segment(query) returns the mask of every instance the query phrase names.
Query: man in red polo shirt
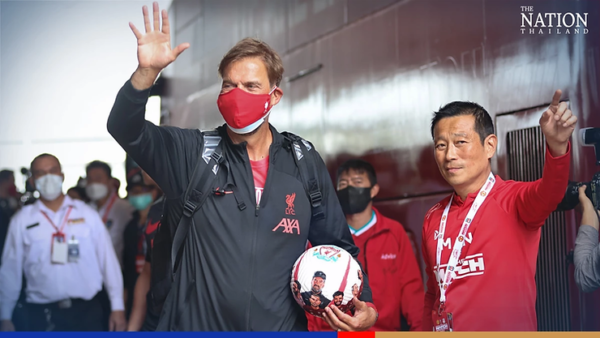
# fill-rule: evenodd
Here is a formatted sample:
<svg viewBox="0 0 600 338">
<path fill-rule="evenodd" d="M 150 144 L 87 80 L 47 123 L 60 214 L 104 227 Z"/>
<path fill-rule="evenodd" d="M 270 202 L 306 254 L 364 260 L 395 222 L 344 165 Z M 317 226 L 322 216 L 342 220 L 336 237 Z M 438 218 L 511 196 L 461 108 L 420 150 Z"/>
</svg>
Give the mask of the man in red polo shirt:
<svg viewBox="0 0 600 338">
<path fill-rule="evenodd" d="M 544 171 L 541 179 L 534 182 L 505 181 L 491 173 L 490 160 L 495 153 L 497 142 L 491 117 L 484 108 L 474 103 L 466 102 L 453 102 L 440 109 L 433 118 L 431 130 L 435 146 L 434 154 L 441 174 L 454 189 L 454 193 L 430 209 L 424 218 L 422 247 L 428 278 L 423 317 L 424 330 L 447 331 L 531 331 L 537 328 L 535 308 L 536 295 L 535 274 L 541 226 L 562 199 L 568 183 L 570 155 L 569 140 L 577 120 L 564 102 L 560 103 L 561 91 L 557 89 L 550 106 L 541 116 L 540 125 L 547 142 Z"/>
<path fill-rule="evenodd" d="M 421 330 L 421 320 L 423 308 L 423 282 L 413 249 L 405 230 L 401 224 L 380 214 L 372 205 L 372 200 L 379 192 L 375 170 L 370 163 L 359 159 L 352 159 L 339 166 L 337 174 L 337 193 L 355 244 L 360 250 L 358 258 L 369 278 L 373 295 L 373 300 L 379 311 L 379 318 L 370 331 L 380 331 Z M 330 330 L 329 325 L 319 318 L 309 316 L 309 330 L 314 331 Z M 358 286 L 354 284 L 353 291 L 358 292 Z M 359 279 L 362 277 L 359 270 Z"/>
</svg>

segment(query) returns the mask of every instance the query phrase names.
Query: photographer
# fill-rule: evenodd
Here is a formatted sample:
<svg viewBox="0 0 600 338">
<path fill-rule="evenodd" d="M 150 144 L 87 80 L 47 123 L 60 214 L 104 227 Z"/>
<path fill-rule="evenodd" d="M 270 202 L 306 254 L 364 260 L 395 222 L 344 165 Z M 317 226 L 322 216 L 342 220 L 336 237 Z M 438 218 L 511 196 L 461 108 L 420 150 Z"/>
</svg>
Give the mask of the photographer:
<svg viewBox="0 0 600 338">
<path fill-rule="evenodd" d="M 583 214 L 580 228 L 579 229 L 576 241 L 574 253 L 575 271 L 575 281 L 579 288 L 584 292 L 592 292 L 600 286 L 600 256 L 599 233 L 599 227 L 600 213 L 597 211 L 592 202 L 585 194 L 586 185 L 579 187 L 579 200 L 581 204 Z"/>
</svg>

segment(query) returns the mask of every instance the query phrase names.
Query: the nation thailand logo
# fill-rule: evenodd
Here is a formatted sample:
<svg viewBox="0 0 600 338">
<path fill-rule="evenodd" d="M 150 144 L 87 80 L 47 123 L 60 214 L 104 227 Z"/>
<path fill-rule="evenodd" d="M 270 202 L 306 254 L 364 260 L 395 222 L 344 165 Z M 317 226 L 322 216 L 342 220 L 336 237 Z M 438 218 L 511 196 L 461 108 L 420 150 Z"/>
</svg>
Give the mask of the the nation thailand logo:
<svg viewBox="0 0 600 338">
<path fill-rule="evenodd" d="M 564 13 L 558 12 L 541 12 L 534 9 L 534 6 L 520 6 L 521 25 L 520 30 L 521 34 L 534 35 L 557 35 L 588 34 L 588 13 L 576 13 L 568 12 Z"/>
</svg>

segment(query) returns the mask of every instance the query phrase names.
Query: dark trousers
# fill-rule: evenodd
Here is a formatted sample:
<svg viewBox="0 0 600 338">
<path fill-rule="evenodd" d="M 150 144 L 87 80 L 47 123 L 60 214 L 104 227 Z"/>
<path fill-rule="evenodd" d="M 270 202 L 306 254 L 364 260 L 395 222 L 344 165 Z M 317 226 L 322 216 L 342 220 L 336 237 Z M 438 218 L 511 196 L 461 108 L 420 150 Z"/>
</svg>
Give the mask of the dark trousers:
<svg viewBox="0 0 600 338">
<path fill-rule="evenodd" d="M 40 304 L 26 303 L 28 319 L 28 331 L 101 331 L 105 329 L 103 311 L 99 295 L 88 301 L 81 299 L 71 299 L 70 302 L 59 302 L 47 304 Z"/>
</svg>

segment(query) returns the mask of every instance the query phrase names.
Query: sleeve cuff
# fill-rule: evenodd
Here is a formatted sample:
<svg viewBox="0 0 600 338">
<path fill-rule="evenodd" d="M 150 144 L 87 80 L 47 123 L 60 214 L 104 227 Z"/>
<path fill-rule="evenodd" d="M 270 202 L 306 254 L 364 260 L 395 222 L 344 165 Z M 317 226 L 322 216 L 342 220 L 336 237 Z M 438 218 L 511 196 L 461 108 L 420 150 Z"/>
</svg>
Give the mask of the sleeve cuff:
<svg viewBox="0 0 600 338">
<path fill-rule="evenodd" d="M 114 311 L 124 311 L 124 302 L 122 298 L 121 297 L 117 297 L 115 298 L 111 298 L 111 310 Z"/>
<path fill-rule="evenodd" d="M 565 154 L 561 155 L 562 156 L 555 157 L 551 154 L 550 149 L 548 143 L 546 143 L 546 154 L 547 158 L 554 160 L 559 160 L 564 158 L 570 155 L 571 149 L 571 142 L 569 141 L 567 146 L 567 150 Z"/>
<path fill-rule="evenodd" d="M 599 234 L 599 230 L 590 225 L 581 224 L 580 226 L 578 234 L 581 233 L 581 234 L 589 236 L 592 239 L 598 239 Z M 596 240 L 596 243 L 598 243 L 598 240 Z"/>
<path fill-rule="evenodd" d="M 8 302 L 4 302 L 0 308 L 0 320 L 12 320 L 12 315 L 16 302 L 12 304 L 11 303 L 7 301 Z"/>
<path fill-rule="evenodd" d="M 145 103 L 148 99 L 152 87 L 149 88 L 144 90 L 138 90 L 134 88 L 131 82 L 131 80 L 128 80 L 125 84 L 123 88 L 123 93 L 127 98 L 133 102 L 138 103 Z"/>
</svg>

